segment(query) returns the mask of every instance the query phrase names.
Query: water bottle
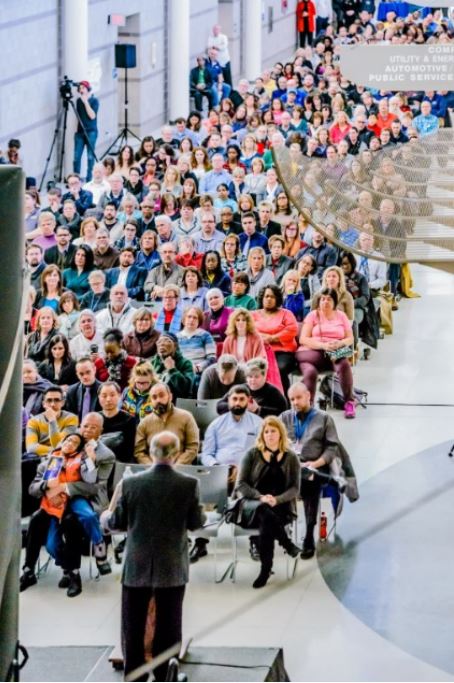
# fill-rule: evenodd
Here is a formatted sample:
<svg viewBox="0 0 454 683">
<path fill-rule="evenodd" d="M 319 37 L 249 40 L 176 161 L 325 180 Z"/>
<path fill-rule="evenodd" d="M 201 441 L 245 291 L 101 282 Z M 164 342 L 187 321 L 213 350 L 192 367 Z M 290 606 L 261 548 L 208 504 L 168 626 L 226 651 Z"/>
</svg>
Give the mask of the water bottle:
<svg viewBox="0 0 454 683">
<path fill-rule="evenodd" d="M 320 519 L 319 538 L 321 542 L 325 542 L 327 539 L 327 518 L 326 514 L 322 511 Z"/>
<path fill-rule="evenodd" d="M 122 479 L 126 479 L 132 476 L 133 476 L 133 472 L 131 466 L 128 465 L 125 469 L 123 474 Z"/>
</svg>

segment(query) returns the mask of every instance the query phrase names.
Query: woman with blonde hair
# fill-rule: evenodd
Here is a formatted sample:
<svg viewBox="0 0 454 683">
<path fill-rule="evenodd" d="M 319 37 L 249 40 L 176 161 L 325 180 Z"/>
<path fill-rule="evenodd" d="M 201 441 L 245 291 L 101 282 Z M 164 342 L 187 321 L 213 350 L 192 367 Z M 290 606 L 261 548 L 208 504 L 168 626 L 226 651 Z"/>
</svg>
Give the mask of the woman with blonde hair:
<svg viewBox="0 0 454 683">
<path fill-rule="evenodd" d="M 288 536 L 285 528 L 296 516 L 296 506 L 300 485 L 300 464 L 297 455 L 290 449 L 286 430 L 280 419 L 274 416 L 269 416 L 264 419 L 255 446 L 247 452 L 241 463 L 235 488 L 234 495 L 242 499 L 240 518 L 242 528 L 259 528 L 259 549 L 261 565 L 260 573 L 252 585 L 257 589 L 265 586 L 272 572 L 275 539 L 291 557 L 296 557 L 301 551 Z"/>
<path fill-rule="evenodd" d="M 153 407 L 150 401 L 149 393 L 152 386 L 159 381 L 150 362 L 146 361 L 141 361 L 133 367 L 129 381 L 129 385 L 124 390 L 122 396 L 121 410 L 123 410 L 135 418 L 137 423 L 142 419 L 153 412 Z"/>
<path fill-rule="evenodd" d="M 38 363 L 44 361 L 48 354 L 48 349 L 53 337 L 58 333 L 58 318 L 54 309 L 48 306 L 45 306 L 38 311 L 36 318 L 36 324 L 35 331 L 28 335 L 26 342 L 25 353 L 26 357 Z"/>
<path fill-rule="evenodd" d="M 331 289 L 335 290 L 337 297 L 336 310 L 345 313 L 348 319 L 352 322 L 354 319 L 354 303 L 352 295 L 347 290 L 345 279 L 345 275 L 343 269 L 337 266 L 331 266 L 324 271 L 322 281 L 322 289 Z M 319 290 L 313 297 L 311 307 L 312 310 L 317 310 L 319 307 L 319 302 L 321 293 Z"/>
<path fill-rule="evenodd" d="M 230 354 L 236 357 L 239 362 L 244 363 L 253 358 L 260 357 L 267 358 L 264 342 L 259 334 L 255 331 L 255 324 L 250 312 L 243 308 L 236 308 L 230 315 L 226 332 L 226 337 L 223 343 L 222 354 Z"/>
<path fill-rule="evenodd" d="M 249 295 L 256 299 L 261 289 L 271 284 L 275 284 L 275 279 L 273 274 L 269 268 L 266 268 L 266 253 L 262 247 L 252 247 L 249 251 L 247 259 L 248 261 L 248 267 L 246 271 L 249 278 L 250 286 Z"/>
<path fill-rule="evenodd" d="M 285 274 L 282 280 L 281 287 L 284 299 L 283 304 L 283 308 L 292 312 L 298 322 L 302 322 L 305 314 L 304 311 L 305 301 L 301 286 L 300 277 L 297 271 L 298 270 L 290 269 Z"/>
<path fill-rule="evenodd" d="M 182 193 L 182 187 L 181 183 L 180 174 L 176 167 L 171 165 L 166 170 L 162 182 L 162 193 L 172 193 L 177 199 Z"/>
</svg>

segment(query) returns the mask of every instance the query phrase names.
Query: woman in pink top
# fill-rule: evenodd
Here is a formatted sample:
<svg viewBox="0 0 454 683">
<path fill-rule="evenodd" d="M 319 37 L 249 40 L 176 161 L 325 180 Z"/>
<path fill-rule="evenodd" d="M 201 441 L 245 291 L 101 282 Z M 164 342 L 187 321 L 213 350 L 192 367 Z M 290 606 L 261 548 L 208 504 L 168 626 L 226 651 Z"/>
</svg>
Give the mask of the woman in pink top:
<svg viewBox="0 0 454 683">
<path fill-rule="evenodd" d="M 326 352 L 333 351 L 353 344 L 353 335 L 350 321 L 342 311 L 336 310 L 338 298 L 335 290 L 326 288 L 321 291 L 317 309 L 308 314 L 304 321 L 300 336 L 300 348 L 297 352 L 296 356 L 304 382 L 311 394 L 311 401 L 314 402 L 317 378 L 319 372 L 335 370 L 339 378 L 345 402 L 344 406 L 345 417 L 350 419 L 355 417 L 355 404 L 353 398 L 353 379 L 351 367 L 348 358 L 344 357 L 334 362 L 328 357 Z"/>
<path fill-rule="evenodd" d="M 329 134 L 330 140 L 332 144 L 338 144 L 341 140 L 345 138 L 351 129 L 351 125 L 349 121 L 348 117 L 345 111 L 342 110 L 337 113 L 335 123 L 331 126 L 329 130 Z"/>
<path fill-rule="evenodd" d="M 286 396 L 289 386 L 289 375 L 295 367 L 295 352 L 297 348 L 296 338 L 298 331 L 298 324 L 292 312 L 283 308 L 283 295 L 278 285 L 273 284 L 263 287 L 258 296 L 259 310 L 251 312 L 255 322 L 256 330 L 261 336 L 264 342 L 269 344 L 274 351 L 278 366 L 284 391 Z"/>
<path fill-rule="evenodd" d="M 237 308 L 230 315 L 226 332 L 226 337 L 223 343 L 222 354 L 230 354 L 236 357 L 240 363 L 245 363 L 252 358 L 261 357 L 266 358 L 267 356 L 264 343 L 260 335 L 256 333 L 254 322 L 250 312 L 243 308 Z"/>
</svg>

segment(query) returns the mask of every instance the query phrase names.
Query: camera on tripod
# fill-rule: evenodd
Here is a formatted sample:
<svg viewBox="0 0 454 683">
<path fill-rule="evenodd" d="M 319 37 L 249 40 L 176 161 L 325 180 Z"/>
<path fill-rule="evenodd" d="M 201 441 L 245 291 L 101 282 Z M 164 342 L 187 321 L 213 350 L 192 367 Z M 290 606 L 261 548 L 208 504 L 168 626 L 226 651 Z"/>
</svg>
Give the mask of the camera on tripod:
<svg viewBox="0 0 454 683">
<path fill-rule="evenodd" d="M 65 75 L 61 83 L 59 88 L 60 94 L 63 100 L 68 102 L 68 101 L 72 100 L 73 96 L 73 88 L 78 88 L 80 84 L 70 79 Z"/>
</svg>

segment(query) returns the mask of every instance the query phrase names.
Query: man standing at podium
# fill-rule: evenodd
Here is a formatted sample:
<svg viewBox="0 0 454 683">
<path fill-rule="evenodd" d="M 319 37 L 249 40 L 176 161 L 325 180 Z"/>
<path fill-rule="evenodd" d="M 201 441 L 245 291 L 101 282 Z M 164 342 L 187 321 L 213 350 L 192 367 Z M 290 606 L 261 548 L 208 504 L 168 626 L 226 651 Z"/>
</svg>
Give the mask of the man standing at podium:
<svg viewBox="0 0 454 683">
<path fill-rule="evenodd" d="M 144 638 L 149 602 L 154 596 L 156 607 L 156 619 L 152 650 L 153 659 L 182 640 L 182 606 L 189 569 L 187 531 L 200 528 L 206 519 L 200 505 L 197 480 L 179 473 L 172 467 L 172 462 L 180 448 L 179 439 L 170 432 L 164 430 L 151 439 L 150 452 L 154 465 L 143 473 L 124 479 L 117 488 L 111 502 L 111 507 L 101 515 L 101 523 L 107 529 L 127 532 L 126 553 L 122 578 L 122 642 L 125 676 L 145 663 Z M 166 681 L 167 666 L 166 662 L 153 670 L 157 681 Z M 148 680 L 148 674 L 134 680 Z"/>
</svg>

